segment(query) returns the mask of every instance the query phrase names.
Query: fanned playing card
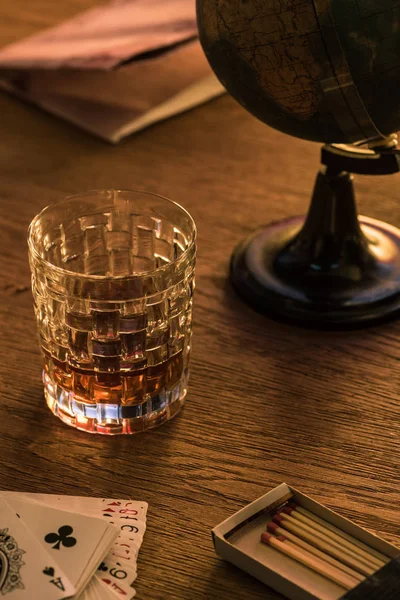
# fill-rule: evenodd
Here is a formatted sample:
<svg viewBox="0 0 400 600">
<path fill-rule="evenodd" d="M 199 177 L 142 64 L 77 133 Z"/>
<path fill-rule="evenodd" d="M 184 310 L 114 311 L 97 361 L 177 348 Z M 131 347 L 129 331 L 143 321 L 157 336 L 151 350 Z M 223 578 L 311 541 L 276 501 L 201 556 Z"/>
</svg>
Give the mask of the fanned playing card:
<svg viewBox="0 0 400 600">
<path fill-rule="evenodd" d="M 75 589 L 75 600 L 109 600 L 117 598 L 129 600 L 134 597 L 135 591 L 132 585 L 137 576 L 137 558 L 146 527 L 147 503 L 138 501 L 100 498 L 95 498 L 12 492 L 0 492 L 0 494 L 19 516 L 21 521 L 48 555 L 54 557 L 53 561 Z"/>
<path fill-rule="evenodd" d="M 100 560 L 108 551 L 118 535 L 118 530 L 113 526 L 99 519 L 57 509 L 20 497 L 13 497 L 8 500 L 9 505 L 14 509 L 39 542 L 46 548 L 54 559 L 64 571 L 78 592 L 82 589 L 96 570 Z"/>
<path fill-rule="evenodd" d="M 30 600 L 37 597 L 37 591 L 40 590 L 40 600 L 59 600 L 72 597 L 75 592 L 75 588 L 55 560 L 45 549 L 15 512 L 13 508 L 4 500 L 0 498 L 0 594 L 4 596 L 10 594 L 11 600 Z"/>
</svg>

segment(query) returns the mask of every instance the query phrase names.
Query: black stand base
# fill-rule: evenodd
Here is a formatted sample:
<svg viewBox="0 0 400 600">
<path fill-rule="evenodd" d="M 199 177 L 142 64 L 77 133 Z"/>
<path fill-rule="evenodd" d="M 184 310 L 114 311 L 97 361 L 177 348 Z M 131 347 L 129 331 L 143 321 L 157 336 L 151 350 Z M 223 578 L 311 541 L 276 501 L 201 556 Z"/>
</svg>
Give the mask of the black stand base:
<svg viewBox="0 0 400 600">
<path fill-rule="evenodd" d="M 325 169 L 318 174 L 309 213 L 306 218 L 293 218 L 273 224 L 264 229 L 257 231 L 235 249 L 231 262 L 231 279 L 238 293 L 257 310 L 266 314 L 320 328 L 325 328 L 339 325 L 352 326 L 383 319 L 400 310 L 400 230 L 386 223 L 365 217 L 357 218 L 351 175 L 346 172 L 332 173 Z"/>
</svg>

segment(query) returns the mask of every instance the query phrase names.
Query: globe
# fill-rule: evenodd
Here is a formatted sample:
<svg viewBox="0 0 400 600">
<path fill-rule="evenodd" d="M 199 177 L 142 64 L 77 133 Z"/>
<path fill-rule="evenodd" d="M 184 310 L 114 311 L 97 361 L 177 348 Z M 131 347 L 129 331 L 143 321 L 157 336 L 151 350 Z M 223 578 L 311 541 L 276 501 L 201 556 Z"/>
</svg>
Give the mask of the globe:
<svg viewBox="0 0 400 600">
<path fill-rule="evenodd" d="M 353 185 L 353 173 L 381 175 L 400 172 L 400 152 L 396 149 L 397 137 L 395 132 L 400 129 L 400 0 L 196 0 L 200 39 L 206 55 L 217 76 L 233 97 L 261 121 L 289 135 L 324 144 L 321 155 L 322 167 L 317 176 L 307 217 L 293 217 L 258 229 L 236 247 L 231 258 L 230 277 L 235 289 L 247 303 L 265 314 L 318 327 L 354 326 L 400 314 L 400 230 L 384 222 L 357 215 Z"/>
<path fill-rule="evenodd" d="M 333 143 L 350 143 L 360 140 L 387 135 L 400 129 L 400 2 L 396 0 L 197 0 L 197 10 L 200 39 L 206 55 L 217 76 L 232 96 L 254 115 L 267 124 L 285 133 L 308 140 Z"/>
</svg>

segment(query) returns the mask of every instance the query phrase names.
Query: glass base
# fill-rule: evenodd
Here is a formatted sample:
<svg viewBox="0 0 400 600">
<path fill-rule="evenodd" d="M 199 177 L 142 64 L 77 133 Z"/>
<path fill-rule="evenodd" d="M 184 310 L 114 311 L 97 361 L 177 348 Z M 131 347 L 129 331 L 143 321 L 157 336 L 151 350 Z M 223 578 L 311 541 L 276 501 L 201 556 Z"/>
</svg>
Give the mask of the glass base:
<svg viewBox="0 0 400 600">
<path fill-rule="evenodd" d="M 51 379 L 45 371 L 43 372 L 44 392 L 46 402 L 51 411 L 65 423 L 70 426 L 86 432 L 108 435 L 133 434 L 157 427 L 171 419 L 178 414 L 186 399 L 189 373 L 185 373 L 179 382 L 171 389 L 162 389 L 156 395 L 150 396 L 142 404 L 134 405 L 95 403 L 91 404 L 83 402 L 75 397 L 72 393 L 65 390 Z"/>
</svg>

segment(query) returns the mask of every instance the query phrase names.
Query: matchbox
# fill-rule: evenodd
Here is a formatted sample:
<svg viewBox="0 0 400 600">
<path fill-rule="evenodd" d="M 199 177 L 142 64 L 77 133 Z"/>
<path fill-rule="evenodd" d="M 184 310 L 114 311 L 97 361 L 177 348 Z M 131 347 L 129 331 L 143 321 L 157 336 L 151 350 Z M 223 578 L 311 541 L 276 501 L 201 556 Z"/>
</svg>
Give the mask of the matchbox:
<svg viewBox="0 0 400 600">
<path fill-rule="evenodd" d="M 266 526 L 272 515 L 291 501 L 361 542 L 370 548 L 388 557 L 388 563 L 376 573 L 390 573 L 392 583 L 400 589 L 400 560 L 393 560 L 400 556 L 400 550 L 393 545 L 372 534 L 293 488 L 283 483 L 228 518 L 212 530 L 212 536 L 216 553 L 220 556 L 285 596 L 292 600 L 346 600 L 390 597 L 385 595 L 368 595 L 368 588 L 386 583 L 374 575 L 347 592 L 341 586 L 272 547 L 261 542 L 261 534 L 266 531 Z"/>
</svg>

